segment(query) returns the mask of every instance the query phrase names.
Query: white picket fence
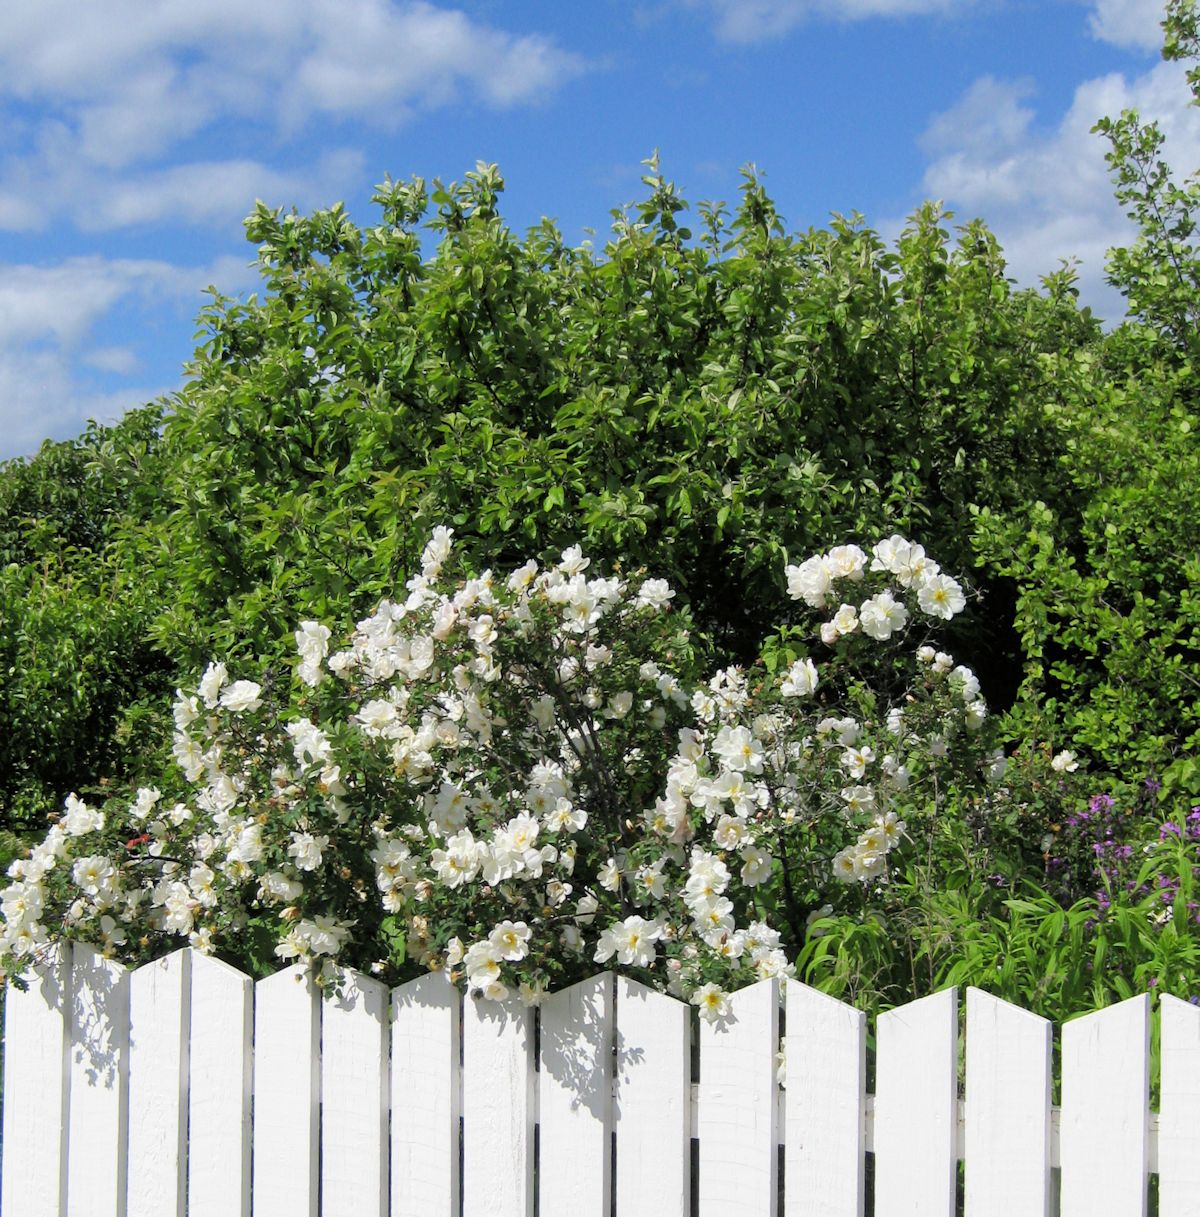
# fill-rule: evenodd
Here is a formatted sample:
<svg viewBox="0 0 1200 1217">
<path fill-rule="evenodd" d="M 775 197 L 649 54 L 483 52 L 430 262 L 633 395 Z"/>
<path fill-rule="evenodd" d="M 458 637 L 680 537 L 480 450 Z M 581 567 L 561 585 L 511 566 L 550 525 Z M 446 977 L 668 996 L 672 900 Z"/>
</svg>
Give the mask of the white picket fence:
<svg viewBox="0 0 1200 1217">
<path fill-rule="evenodd" d="M 959 1097 L 959 1003 L 955 990 L 941 992 L 878 1017 L 873 1096 L 867 1093 L 866 1016 L 800 984 L 788 981 L 784 1013 L 775 981 L 738 992 L 726 1027 L 700 1026 L 694 1055 L 692 1009 L 626 979 L 602 975 L 547 998 L 539 1010 L 461 999 L 444 977 L 432 974 L 393 990 L 357 975 L 342 996 L 326 998 L 294 967 L 258 983 L 214 959 L 185 950 L 131 972 L 85 947 L 60 948 L 25 992 L 9 990 L 5 1013 L 2 1208 L 6 1217 L 526 1217 L 776 1217 L 861 1215 L 870 1157 L 876 1217 L 954 1215 L 963 1161 L 965 1212 L 972 1217 L 1133 1217 L 1146 1211 L 1148 1178 L 1157 1172 L 1162 1217 L 1200 1217 L 1200 1008 L 1167 996 L 1161 1000 L 1161 1111 L 1150 1113 L 1150 1004 L 1143 996 L 1066 1023 L 1061 1030 L 1062 1103 L 1051 1107 L 1052 1027 L 1047 1021 L 972 988 L 966 1002 L 964 1098 Z M 775 1080 L 781 1021 L 786 1020 L 787 1087 Z"/>
</svg>

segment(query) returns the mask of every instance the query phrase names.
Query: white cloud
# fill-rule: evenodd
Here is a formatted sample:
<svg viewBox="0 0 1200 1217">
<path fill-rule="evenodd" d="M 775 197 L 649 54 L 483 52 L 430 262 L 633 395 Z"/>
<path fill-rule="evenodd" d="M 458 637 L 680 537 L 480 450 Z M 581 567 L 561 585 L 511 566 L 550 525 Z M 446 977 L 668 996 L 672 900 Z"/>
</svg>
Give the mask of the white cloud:
<svg viewBox="0 0 1200 1217">
<path fill-rule="evenodd" d="M 245 217 L 257 198 L 286 202 L 305 210 L 339 201 L 346 192 L 346 182 L 355 180 L 364 169 L 364 158 L 358 151 L 345 150 L 324 155 L 314 167 L 304 172 L 277 171 L 260 162 L 248 160 L 194 162 L 114 179 L 87 211 L 79 215 L 77 223 L 82 230 L 105 230 L 147 224 L 170 218 L 196 223 L 217 222 L 230 216 Z"/>
<path fill-rule="evenodd" d="M 79 4 L 77 0 L 0 4 L 0 122 L 14 103 L 37 109 L 39 120 L 22 128 L 10 113 L 10 153 L 0 180 L 0 228 L 34 231 L 64 216 L 92 228 L 128 226 L 179 214 L 194 222 L 238 218 L 256 195 L 296 198 L 298 181 L 327 175 L 328 166 L 282 175 L 253 158 L 163 166 L 188 140 L 229 129 L 252 134 L 258 147 L 298 138 L 317 123 L 353 119 L 388 130 L 426 110 L 462 101 L 500 107 L 538 102 L 587 66 L 582 58 L 538 34 L 517 35 L 423 0 L 291 0 L 287 5 L 236 0 L 108 0 L 103 4 Z M 340 171 L 362 168 L 343 158 Z"/>
<path fill-rule="evenodd" d="M 1094 0 L 1093 11 L 1089 17 L 1089 24 L 1094 37 L 1125 49 L 1155 51 L 1161 47 L 1163 38 L 1161 26 L 1165 0 Z"/>
<path fill-rule="evenodd" d="M 1166 138 L 1166 157 L 1181 178 L 1200 165 L 1200 113 L 1190 103 L 1181 65 L 1161 62 L 1149 71 L 1131 79 L 1116 73 L 1087 81 L 1077 86 L 1071 106 L 1053 129 L 1037 129 L 1030 84 L 983 77 L 975 82 L 954 107 L 933 119 L 921 144 L 930 158 L 921 184 L 926 197 L 943 199 L 961 221 L 981 215 L 1001 240 L 1012 273 L 1023 285 L 1031 285 L 1065 258 L 1079 258 L 1081 297 L 1107 320 L 1118 320 L 1125 308 L 1119 296 L 1104 283 L 1104 251 L 1129 240 L 1133 230 L 1114 199 L 1105 154 L 1109 145 L 1090 129 L 1100 117 L 1135 108 L 1145 120 L 1158 120 Z"/>
<path fill-rule="evenodd" d="M 877 17 L 900 17 L 920 15 L 957 13 L 973 5 L 974 0 L 706 0 L 716 19 L 715 32 L 720 40 L 736 43 L 756 43 L 785 34 L 811 18 L 835 19 L 846 21 Z"/>
<path fill-rule="evenodd" d="M 95 346 L 92 334 L 113 314 L 129 320 L 141 313 L 148 318 L 175 311 L 193 315 L 201 301 L 200 290 L 213 282 L 227 292 L 242 290 L 255 276 L 240 260 L 225 258 L 205 267 L 182 267 L 162 261 L 73 257 L 48 267 L 28 264 L 0 265 L 0 459 L 32 453 L 44 437 L 65 438 L 79 433 L 89 418 L 111 422 L 127 409 L 171 390 L 173 384 L 134 383 L 115 392 L 99 390 L 77 371 L 80 362 L 107 374 L 130 375 L 140 366 L 137 351 L 131 345 Z"/>
<path fill-rule="evenodd" d="M 177 386 L 166 384 L 134 384 L 118 392 L 103 393 L 85 388 L 73 377 L 66 361 L 57 351 L 36 351 L 14 359 L 5 348 L 0 347 L 0 460 L 33 455 L 45 439 L 64 440 L 81 434 L 90 419 L 106 424 L 115 422 L 130 409 L 163 396 Z"/>
<path fill-rule="evenodd" d="M 140 364 L 137 354 L 129 347 L 111 346 L 91 349 L 83 354 L 84 363 L 101 371 L 128 376 L 137 371 Z"/>
</svg>

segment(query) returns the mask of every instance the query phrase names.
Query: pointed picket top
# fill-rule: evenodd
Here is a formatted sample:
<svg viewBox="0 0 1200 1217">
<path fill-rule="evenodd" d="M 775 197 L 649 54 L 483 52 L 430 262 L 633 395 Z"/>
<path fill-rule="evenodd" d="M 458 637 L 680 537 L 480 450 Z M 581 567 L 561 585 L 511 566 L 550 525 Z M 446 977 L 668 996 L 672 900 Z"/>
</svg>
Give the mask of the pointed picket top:
<svg viewBox="0 0 1200 1217">
<path fill-rule="evenodd" d="M 620 976 L 616 977 L 616 1062 L 614 1118 L 617 1150 L 616 1213 L 652 1214 L 656 1217 L 686 1217 L 690 1210 L 691 1172 L 691 1007 L 636 981 Z"/>
<path fill-rule="evenodd" d="M 251 1104 L 253 1080 L 253 980 L 235 968 L 202 952 L 191 952 L 191 1073 L 189 1102 L 190 1146 L 188 1185 L 188 1217 L 249 1217 L 251 1196 Z"/>
<path fill-rule="evenodd" d="M 612 1189 L 611 1165 L 613 1036 L 613 976 L 607 973 L 580 982 L 545 998 L 539 1008 L 539 1202 L 542 1213 L 569 1213 L 576 1217 L 610 1217 Z"/>
<path fill-rule="evenodd" d="M 319 1145 L 321 1010 L 320 993 L 307 967 L 295 965 L 255 984 L 254 1041 L 253 1210 L 255 1217 L 317 1217 L 319 1193 Z"/>
<path fill-rule="evenodd" d="M 127 1166 L 129 1018 L 129 972 L 124 966 L 109 959 L 93 947 L 75 943 L 72 949 L 72 989 L 68 1136 L 69 1144 L 66 1217 L 125 1217 Z"/>
<path fill-rule="evenodd" d="M 786 982 L 785 1027 L 782 1051 L 786 1084 L 784 1093 L 785 1217 L 860 1217 L 864 1201 L 864 1114 L 866 1094 L 866 1016 L 858 1010 L 795 980 Z"/>
<path fill-rule="evenodd" d="M 535 1120 L 534 1011 L 512 996 L 498 1002 L 473 995 L 463 1001 L 463 1200 L 465 1213 L 485 1212 L 494 1217 L 532 1217 L 534 1206 L 534 1126 Z"/>
<path fill-rule="evenodd" d="M 27 1217 L 61 1217 L 66 1191 L 67 1153 L 67 1125 L 70 1071 L 64 1067 L 70 1045 L 72 997 L 71 946 L 61 942 L 38 953 L 42 961 L 28 971 L 24 991 L 11 985 L 6 989 L 4 1007 L 3 1134 L 2 1177 L 0 1181 L 0 1205 L 5 1213 L 19 1213 Z"/>
<path fill-rule="evenodd" d="M 191 952 L 183 949 L 141 966 L 130 974 L 130 1052 L 127 1217 L 183 1217 L 187 1210 L 189 1050 L 191 1031 Z"/>
<path fill-rule="evenodd" d="M 1165 994 L 1160 997 L 1161 1065 L 1160 1108 L 1158 1142 L 1159 1201 L 1161 1213 L 1170 1217 L 1200 1217 L 1200 1006 Z"/>
<path fill-rule="evenodd" d="M 957 1048 L 958 990 L 950 988 L 879 1015 L 877 1022 L 876 1098 L 874 1132 L 876 1216 L 889 1217 L 912 1214 L 921 1217 L 955 1217 L 957 1160 Z"/>
<path fill-rule="evenodd" d="M 461 995 L 445 972 L 430 973 L 392 990 L 391 1071 L 391 1217 L 458 1217 L 460 1188 L 459 1119 L 461 1114 L 460 1055 Z"/>
<path fill-rule="evenodd" d="M 343 971 L 336 992 L 326 993 L 323 1003 L 322 1044 L 322 1124 L 321 1139 L 322 1217 L 386 1217 L 388 1205 L 388 1089 L 389 989 L 381 982 L 352 970 Z"/>
<path fill-rule="evenodd" d="M 1140 995 L 1065 1023 L 1062 1029 L 1062 1102 L 1060 1141 L 1062 1217 L 1135 1217 L 1146 1212 L 1149 1136 L 1150 995 Z"/>
<path fill-rule="evenodd" d="M 700 1077 L 697 1129 L 700 1145 L 700 1166 L 697 1184 L 700 1217 L 761 1217 L 776 1213 L 778 1193 L 777 1063 L 779 1007 L 778 983 L 774 979 L 759 982 L 730 995 L 731 1016 L 719 1022 L 700 1022 Z"/>
<path fill-rule="evenodd" d="M 965 1133 L 965 1206 L 970 1217 L 1008 1217 L 1019 1212 L 1024 1217 L 1047 1217 L 1050 1211 L 1051 1181 L 1051 1100 L 1052 1026 L 1047 1020 L 975 988 L 967 989 Z"/>
</svg>

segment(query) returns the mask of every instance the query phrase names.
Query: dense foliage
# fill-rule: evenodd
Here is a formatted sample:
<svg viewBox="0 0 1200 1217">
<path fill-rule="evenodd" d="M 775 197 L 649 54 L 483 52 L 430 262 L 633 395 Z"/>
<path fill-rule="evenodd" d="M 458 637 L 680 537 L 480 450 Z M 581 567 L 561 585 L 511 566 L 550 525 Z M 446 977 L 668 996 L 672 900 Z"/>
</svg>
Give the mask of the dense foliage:
<svg viewBox="0 0 1200 1217">
<path fill-rule="evenodd" d="M 701 667 L 774 675 L 812 645 L 811 626 L 774 631 L 791 610 L 785 569 L 800 556 L 863 537 L 905 533 L 969 579 L 974 611 L 947 624 L 948 648 L 975 671 L 1010 759 L 1003 788 L 941 784 L 903 862 L 869 900 L 855 888 L 836 892 L 824 917 L 789 931 L 806 975 L 832 990 L 883 1003 L 963 977 L 1053 1013 L 1066 1001 L 1103 1001 L 1154 976 L 1187 995 L 1200 989 L 1191 893 L 1197 843 L 1188 816 L 1200 797 L 1200 533 L 1196 321 L 1200 312 L 1195 179 L 1175 180 L 1154 126 L 1129 113 L 1098 124 L 1136 240 L 1110 253 L 1109 276 L 1128 301 L 1128 317 L 1107 331 L 1078 302 L 1069 266 L 1031 290 L 1014 290 L 995 238 L 979 220 L 955 229 L 939 206 L 922 206 L 891 247 L 856 216 L 788 233 L 759 176 L 748 170 L 738 205 L 702 204 L 685 228 L 686 201 L 651 159 L 642 200 L 617 211 L 604 245 L 571 247 L 548 220 L 521 237 L 503 223 L 499 170 L 482 164 L 460 183 L 383 182 L 374 225 L 361 229 L 339 206 L 306 217 L 259 205 L 246 223 L 263 278 L 261 294 L 243 302 L 215 295 L 201 315 L 198 349 L 178 396 L 0 469 L 0 806 L 8 830 L 35 840 L 71 792 L 97 803 L 131 783 L 168 788 L 173 689 L 192 686 L 213 655 L 272 671 L 289 663 L 297 621 L 358 621 L 405 583 L 435 525 L 450 525 L 466 570 L 511 569 L 530 555 L 550 564 L 575 543 L 618 578 L 645 568 L 671 583 Z M 1194 62 L 1200 43 L 1194 0 L 1167 4 L 1165 55 Z M 1098 840 L 1076 841 L 1097 796 L 1121 811 Z M 1142 862 L 1120 876 L 1083 865 L 1111 848 Z"/>
</svg>

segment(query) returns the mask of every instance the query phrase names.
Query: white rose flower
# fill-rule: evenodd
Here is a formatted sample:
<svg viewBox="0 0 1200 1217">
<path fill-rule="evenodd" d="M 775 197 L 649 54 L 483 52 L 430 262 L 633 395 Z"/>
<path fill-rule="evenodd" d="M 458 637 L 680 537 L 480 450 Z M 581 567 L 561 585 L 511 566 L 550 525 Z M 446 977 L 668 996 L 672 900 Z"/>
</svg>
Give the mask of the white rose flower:
<svg viewBox="0 0 1200 1217">
<path fill-rule="evenodd" d="M 866 562 L 866 554 L 856 545 L 850 544 L 835 547 L 825 556 L 825 564 L 834 578 L 845 578 L 854 581 L 862 581 Z"/>
<path fill-rule="evenodd" d="M 810 658 L 803 658 L 792 664 L 785 675 L 780 688 L 781 695 L 788 698 L 808 696 L 814 693 L 819 683 L 819 675 L 817 667 Z"/>
<path fill-rule="evenodd" d="M 893 633 L 903 629 L 908 619 L 907 610 L 903 604 L 895 600 L 891 592 L 884 590 L 862 604 L 859 615 L 862 631 L 872 638 L 881 641 L 889 639 Z"/>
<path fill-rule="evenodd" d="M 715 982 L 710 982 L 698 988 L 692 995 L 691 1002 L 698 1007 L 701 1018 L 710 1023 L 714 1023 L 728 1018 L 732 1012 L 729 996 Z"/>
<path fill-rule="evenodd" d="M 200 681 L 198 691 L 206 707 L 212 709 L 217 705 L 220 691 L 227 679 L 227 671 L 225 665 L 214 661 L 209 664 Z"/>
<path fill-rule="evenodd" d="M 488 941 L 495 951 L 499 959 L 515 962 L 525 958 L 529 954 L 530 927 L 523 921 L 514 922 L 510 920 L 505 920 L 495 926 L 490 935 Z"/>
<path fill-rule="evenodd" d="M 667 582 L 661 579 L 649 579 L 644 582 L 639 590 L 635 602 L 636 607 L 659 611 L 666 608 L 675 594 Z"/>
<path fill-rule="evenodd" d="M 72 792 L 65 800 L 65 814 L 61 821 L 61 828 L 68 837 L 80 836 L 90 832 L 101 831 L 105 823 L 105 817 L 103 813 L 88 806 Z"/>
<path fill-rule="evenodd" d="M 918 586 L 918 603 L 921 611 L 930 616 L 948 620 L 964 609 L 966 601 L 960 585 L 950 577 L 939 573 L 925 578 Z"/>
<path fill-rule="evenodd" d="M 220 704 L 227 709 L 235 713 L 239 713 L 258 709 L 262 704 L 261 695 L 261 686 L 254 682 L 246 680 L 239 680 L 225 688 L 220 694 Z"/>
<path fill-rule="evenodd" d="M 324 835 L 315 835 L 305 832 L 292 833 L 291 841 L 287 851 L 289 856 L 294 859 L 297 869 L 304 871 L 315 871 L 321 866 L 324 851 L 329 846 L 329 837 Z"/>
<path fill-rule="evenodd" d="M 1068 750 L 1064 750 L 1056 754 L 1051 761 L 1051 768 L 1056 772 L 1075 772 L 1078 768 L 1078 762 L 1074 753 Z"/>
<path fill-rule="evenodd" d="M 615 954 L 620 965 L 646 968 L 652 965 L 656 956 L 656 943 L 663 935 L 663 928 L 659 922 L 633 915 L 601 932 L 594 956 L 595 962 L 605 963 Z"/>
<path fill-rule="evenodd" d="M 787 565 L 785 572 L 787 579 L 789 597 L 795 600 L 802 600 L 811 607 L 820 609 L 825 607 L 825 600 L 832 583 L 831 574 L 823 558 L 818 555 L 808 559 L 799 566 Z"/>
</svg>

